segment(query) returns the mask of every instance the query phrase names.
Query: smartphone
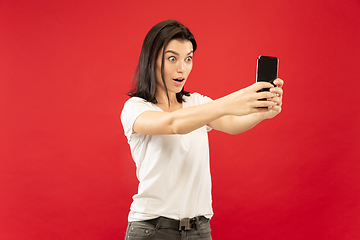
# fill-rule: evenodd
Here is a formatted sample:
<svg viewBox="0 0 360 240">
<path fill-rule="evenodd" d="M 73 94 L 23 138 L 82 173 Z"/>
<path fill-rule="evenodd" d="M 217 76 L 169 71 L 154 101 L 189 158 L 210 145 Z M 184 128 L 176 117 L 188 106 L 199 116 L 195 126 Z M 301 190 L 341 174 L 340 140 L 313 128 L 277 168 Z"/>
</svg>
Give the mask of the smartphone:
<svg viewBox="0 0 360 240">
<path fill-rule="evenodd" d="M 259 56 L 257 62 L 257 68 L 256 81 L 259 82 L 263 81 L 272 83 L 274 86 L 273 81 L 277 78 L 278 74 L 278 58 L 270 56 Z M 271 89 L 267 88 L 263 88 L 257 92 L 269 91 Z M 265 98 L 263 99 L 258 99 L 262 101 L 263 101 L 267 100 Z"/>
<path fill-rule="evenodd" d="M 256 81 L 258 82 L 263 81 L 272 83 L 274 86 L 273 81 L 277 78 L 278 74 L 278 58 L 269 56 L 259 56 L 257 62 L 257 68 Z M 269 91 L 269 89 L 265 90 L 262 89 L 261 91 Z"/>
</svg>

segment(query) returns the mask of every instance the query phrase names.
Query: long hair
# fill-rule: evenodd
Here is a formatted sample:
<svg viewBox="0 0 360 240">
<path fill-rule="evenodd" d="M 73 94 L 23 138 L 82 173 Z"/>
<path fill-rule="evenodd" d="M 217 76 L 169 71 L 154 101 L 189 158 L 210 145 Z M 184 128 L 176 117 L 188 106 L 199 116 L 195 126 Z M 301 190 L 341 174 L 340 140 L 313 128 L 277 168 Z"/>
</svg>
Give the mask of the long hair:
<svg viewBox="0 0 360 240">
<path fill-rule="evenodd" d="M 156 85 L 156 73 L 155 68 L 157 59 L 161 49 L 163 49 L 161 68 L 161 75 L 167 97 L 170 103 L 168 92 L 164 77 L 164 56 L 165 48 L 169 42 L 174 39 L 181 40 L 187 40 L 191 42 L 193 46 L 193 51 L 195 52 L 197 45 L 194 36 L 187 27 L 175 20 L 166 20 L 157 24 L 150 29 L 145 38 L 142 47 L 136 71 L 133 77 L 133 89 L 127 94 L 131 97 L 139 97 L 144 99 L 149 102 L 156 104 L 157 102 L 155 97 Z M 184 101 L 183 96 L 189 96 L 190 94 L 183 89 L 176 95 L 177 100 L 180 104 Z"/>
</svg>

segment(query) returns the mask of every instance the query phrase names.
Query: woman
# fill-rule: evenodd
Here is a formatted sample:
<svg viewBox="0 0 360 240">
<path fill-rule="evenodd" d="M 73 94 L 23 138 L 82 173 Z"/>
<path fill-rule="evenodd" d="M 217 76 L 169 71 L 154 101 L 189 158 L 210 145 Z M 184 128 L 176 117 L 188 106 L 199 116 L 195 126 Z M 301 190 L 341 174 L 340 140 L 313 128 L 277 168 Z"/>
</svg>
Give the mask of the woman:
<svg viewBox="0 0 360 240">
<path fill-rule="evenodd" d="M 275 117 L 281 110 L 283 92 L 281 88 L 283 84 L 282 79 L 276 79 L 275 83 L 276 87 L 269 83 L 259 82 L 221 98 L 214 100 L 196 93 L 191 94 L 185 91 L 184 87 L 192 68 L 192 59 L 197 46 L 195 39 L 190 31 L 182 24 L 174 20 L 168 20 L 159 23 L 152 28 L 145 37 L 140 56 L 137 70 L 134 76 L 136 83 L 133 90 L 129 93 L 130 99 L 125 103 L 121 116 L 124 131 L 130 145 L 132 155 L 137 167 L 136 171 L 139 182 L 138 193 L 134 196 L 129 215 L 129 222 L 125 239 L 211 239 L 209 220 L 212 216 L 211 183 L 207 131 L 213 129 L 231 134 L 238 134 L 251 128 L 263 120 Z M 256 92 L 264 88 L 271 88 L 266 92 Z M 268 101 L 259 101 L 264 98 Z"/>
</svg>

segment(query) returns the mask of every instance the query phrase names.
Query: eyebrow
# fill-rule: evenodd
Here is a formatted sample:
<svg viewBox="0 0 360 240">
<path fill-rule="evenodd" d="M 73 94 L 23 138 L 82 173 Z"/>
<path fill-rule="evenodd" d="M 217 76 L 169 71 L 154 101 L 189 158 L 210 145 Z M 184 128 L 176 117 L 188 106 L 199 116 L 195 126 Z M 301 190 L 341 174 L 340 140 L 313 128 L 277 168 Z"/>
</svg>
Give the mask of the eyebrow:
<svg viewBox="0 0 360 240">
<path fill-rule="evenodd" d="M 171 53 L 178 56 L 180 55 L 176 52 L 172 50 L 168 50 L 164 53 Z M 191 50 L 193 51 L 191 51 L 186 55 L 189 55 L 193 53 L 195 51 Z"/>
</svg>

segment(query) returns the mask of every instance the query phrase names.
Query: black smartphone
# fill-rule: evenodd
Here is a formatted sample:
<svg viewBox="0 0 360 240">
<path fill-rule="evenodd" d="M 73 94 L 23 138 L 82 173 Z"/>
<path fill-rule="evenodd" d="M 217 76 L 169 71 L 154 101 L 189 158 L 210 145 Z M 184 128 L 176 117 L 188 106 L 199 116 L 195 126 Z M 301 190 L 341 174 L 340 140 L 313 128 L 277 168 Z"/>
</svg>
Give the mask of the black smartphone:
<svg viewBox="0 0 360 240">
<path fill-rule="evenodd" d="M 273 81 L 277 78 L 278 74 L 278 58 L 269 56 L 259 56 L 257 62 L 257 68 L 256 81 L 258 82 L 263 81 L 272 83 L 274 86 Z M 261 90 L 264 91 L 269 91 L 269 89 L 265 90 Z"/>
<path fill-rule="evenodd" d="M 256 82 L 268 82 L 275 86 L 274 81 L 277 77 L 278 71 L 279 61 L 276 57 L 264 56 L 259 56 L 258 58 L 256 72 Z M 258 91 L 259 92 L 270 91 L 270 88 L 264 88 Z M 258 100 L 265 101 L 266 101 L 266 98 L 262 98 Z M 267 108 L 265 107 L 259 107 L 262 108 Z"/>
<path fill-rule="evenodd" d="M 257 62 L 257 68 L 256 81 L 259 82 L 263 81 L 272 83 L 274 86 L 273 81 L 277 78 L 278 74 L 278 58 L 270 56 L 259 56 Z M 257 92 L 268 91 L 269 91 L 269 88 L 264 88 L 260 90 Z M 258 99 L 264 101 L 267 99 L 263 98 L 265 99 Z"/>
</svg>

